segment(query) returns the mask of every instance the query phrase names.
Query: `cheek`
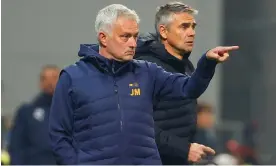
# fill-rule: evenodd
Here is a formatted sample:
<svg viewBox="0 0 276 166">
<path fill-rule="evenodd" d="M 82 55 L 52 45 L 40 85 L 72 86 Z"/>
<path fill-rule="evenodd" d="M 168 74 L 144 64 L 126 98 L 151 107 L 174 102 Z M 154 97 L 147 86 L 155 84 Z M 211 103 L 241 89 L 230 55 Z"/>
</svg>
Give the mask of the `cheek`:
<svg viewBox="0 0 276 166">
<path fill-rule="evenodd" d="M 125 53 L 123 52 L 127 51 L 128 47 L 128 43 L 127 42 L 119 41 L 121 42 L 117 42 L 117 44 L 116 49 L 122 53 Z"/>
<path fill-rule="evenodd" d="M 114 53 L 116 53 L 119 48 L 119 44 L 114 40 L 110 40 L 112 41 L 107 42 L 107 47 L 109 52 Z"/>
<path fill-rule="evenodd" d="M 207 116 L 206 118 L 206 122 L 208 125 L 212 125 L 214 120 L 212 116 Z"/>
<path fill-rule="evenodd" d="M 115 47 L 114 48 L 115 52 L 117 52 L 119 56 L 124 52 L 124 48 L 122 43 L 117 43 Z"/>
<path fill-rule="evenodd" d="M 211 116 L 213 117 L 210 117 L 210 123 L 212 123 L 212 125 L 215 121 L 215 117 Z"/>
<path fill-rule="evenodd" d="M 125 44 L 121 42 L 122 43 L 116 42 L 118 43 L 114 43 L 112 50 L 113 48 L 112 52 L 113 50 L 113 54 L 114 52 L 117 57 L 121 57 L 125 55 L 124 54 L 126 50 L 125 48 L 127 48 L 123 45 Z"/>
<path fill-rule="evenodd" d="M 183 42 L 183 36 L 180 31 L 179 31 L 175 30 L 177 31 L 171 32 L 170 37 L 170 42 L 174 44 L 175 45 L 181 45 Z"/>
<path fill-rule="evenodd" d="M 187 40 L 187 34 L 186 33 L 182 31 L 182 32 L 178 34 L 179 40 L 180 41 L 183 43 Z"/>
</svg>

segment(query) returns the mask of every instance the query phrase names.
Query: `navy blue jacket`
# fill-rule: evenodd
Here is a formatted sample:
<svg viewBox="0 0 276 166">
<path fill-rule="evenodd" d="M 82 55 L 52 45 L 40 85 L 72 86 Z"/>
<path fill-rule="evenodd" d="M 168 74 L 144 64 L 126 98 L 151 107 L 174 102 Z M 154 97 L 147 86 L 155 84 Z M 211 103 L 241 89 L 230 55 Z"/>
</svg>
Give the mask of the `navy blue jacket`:
<svg viewBox="0 0 276 166">
<path fill-rule="evenodd" d="M 83 58 L 74 64 L 63 69 L 54 94 L 50 116 L 50 133 L 52 145 L 58 164 L 97 164 L 136 165 L 140 164 L 151 165 L 156 165 L 161 164 L 161 162 L 155 139 L 153 113 L 153 100 L 156 98 L 196 98 L 204 92 L 208 85 L 214 73 L 216 61 L 208 60 L 204 54 L 199 62 L 199 66 L 190 78 L 181 74 L 172 74 L 163 70 L 155 64 L 143 61 L 134 60 L 127 62 L 118 62 L 113 60 L 109 60 L 98 54 L 98 46 L 88 45 L 82 45 L 78 54 Z"/>
<path fill-rule="evenodd" d="M 189 99 L 189 98 L 177 100 L 166 100 L 162 98 L 154 101 L 153 108 L 154 112 L 153 112 L 155 123 L 155 135 L 161 159 L 162 159 L 162 164 L 167 165 L 185 165 L 189 164 L 187 159 L 190 147 L 190 144 L 194 142 L 194 137 L 196 129 L 196 107 L 197 103 L 196 99 Z M 181 60 L 168 53 L 163 44 L 160 42 L 155 34 L 146 34 L 140 36 L 138 40 L 138 46 L 136 52 L 135 59 L 145 60 L 150 62 L 155 63 L 163 68 L 168 72 L 185 74 L 191 76 L 194 71 L 194 67 L 189 59 L 190 53 L 186 53 Z"/>
<path fill-rule="evenodd" d="M 50 141 L 48 131 L 49 116 L 49 112 L 51 104 L 52 96 L 42 93 L 31 103 L 26 103 L 20 106 L 15 117 L 14 125 L 11 131 L 11 139 L 9 145 L 9 152 L 11 156 L 11 165 L 50 165 L 55 164 L 55 160 L 50 146 Z"/>
</svg>

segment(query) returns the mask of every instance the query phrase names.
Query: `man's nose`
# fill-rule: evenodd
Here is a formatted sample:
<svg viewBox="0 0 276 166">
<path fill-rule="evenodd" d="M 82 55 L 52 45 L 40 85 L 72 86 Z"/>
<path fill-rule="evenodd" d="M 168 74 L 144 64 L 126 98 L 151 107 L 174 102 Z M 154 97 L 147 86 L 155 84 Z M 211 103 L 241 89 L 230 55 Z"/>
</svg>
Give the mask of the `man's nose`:
<svg viewBox="0 0 276 166">
<path fill-rule="evenodd" d="M 137 46 L 137 39 L 133 37 L 129 38 L 129 46 L 132 48 L 136 48 Z"/>
<path fill-rule="evenodd" d="M 191 36 L 195 36 L 196 32 L 195 33 L 195 29 L 191 28 L 189 28 L 188 35 Z"/>
</svg>

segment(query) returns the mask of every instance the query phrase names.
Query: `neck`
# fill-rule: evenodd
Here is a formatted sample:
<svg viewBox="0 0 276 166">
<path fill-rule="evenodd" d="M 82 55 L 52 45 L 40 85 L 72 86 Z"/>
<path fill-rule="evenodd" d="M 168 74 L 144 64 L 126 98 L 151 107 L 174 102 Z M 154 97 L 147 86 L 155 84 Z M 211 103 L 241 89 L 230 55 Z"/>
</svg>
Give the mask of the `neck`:
<svg viewBox="0 0 276 166">
<path fill-rule="evenodd" d="M 183 58 L 183 53 L 170 45 L 167 41 L 162 41 L 163 44 L 168 53 L 180 60 L 184 59 Z"/>
<path fill-rule="evenodd" d="M 102 47 L 100 47 L 99 52 L 99 54 L 106 58 L 107 59 L 111 60 L 115 58 L 109 53 L 108 53 L 106 49 Z"/>
<path fill-rule="evenodd" d="M 99 54 L 106 58 L 106 59 L 113 60 L 119 62 L 124 62 L 121 60 L 116 58 L 103 47 L 100 47 L 99 52 Z"/>
</svg>

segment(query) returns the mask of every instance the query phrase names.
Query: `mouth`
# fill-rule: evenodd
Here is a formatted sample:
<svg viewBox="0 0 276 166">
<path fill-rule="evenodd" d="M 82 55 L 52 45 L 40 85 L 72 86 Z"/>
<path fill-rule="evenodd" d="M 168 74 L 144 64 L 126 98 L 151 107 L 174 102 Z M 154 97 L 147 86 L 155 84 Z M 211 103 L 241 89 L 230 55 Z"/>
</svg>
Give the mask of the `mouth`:
<svg viewBox="0 0 276 166">
<path fill-rule="evenodd" d="M 134 55 L 136 53 L 133 51 L 127 51 L 126 54 L 129 55 Z"/>
<path fill-rule="evenodd" d="M 194 43 L 193 41 L 189 41 L 187 42 L 186 43 L 186 44 L 191 45 L 195 44 Z"/>
</svg>

